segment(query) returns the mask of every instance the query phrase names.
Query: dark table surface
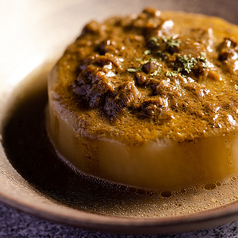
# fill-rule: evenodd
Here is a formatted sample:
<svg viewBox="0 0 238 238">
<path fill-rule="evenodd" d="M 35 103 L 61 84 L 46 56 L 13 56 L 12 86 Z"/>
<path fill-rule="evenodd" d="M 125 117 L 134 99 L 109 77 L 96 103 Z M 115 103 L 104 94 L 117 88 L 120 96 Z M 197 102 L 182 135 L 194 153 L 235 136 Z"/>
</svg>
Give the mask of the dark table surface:
<svg viewBox="0 0 238 238">
<path fill-rule="evenodd" d="M 206 230 L 192 231 L 179 234 L 155 235 L 124 235 L 112 234 L 100 232 L 81 229 L 59 224 L 44 220 L 19 212 L 14 209 L 4 205 L 0 204 L 0 238 L 9 237 L 68 237 L 77 237 L 94 238 L 98 237 L 109 238 L 120 237 L 125 238 L 129 238 L 136 237 L 134 238 L 153 237 L 151 238 L 160 237 L 186 238 L 195 237 L 214 237 L 218 238 L 223 237 L 238 237 L 238 221 Z"/>
</svg>

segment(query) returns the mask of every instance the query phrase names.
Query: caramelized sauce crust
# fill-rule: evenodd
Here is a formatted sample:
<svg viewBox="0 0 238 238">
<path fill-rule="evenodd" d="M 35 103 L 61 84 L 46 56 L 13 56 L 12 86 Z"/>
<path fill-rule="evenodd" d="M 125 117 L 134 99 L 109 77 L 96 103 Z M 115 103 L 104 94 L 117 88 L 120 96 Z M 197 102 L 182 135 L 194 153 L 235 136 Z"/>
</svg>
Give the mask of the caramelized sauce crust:
<svg viewBox="0 0 238 238">
<path fill-rule="evenodd" d="M 101 23 L 94 21 L 88 23 L 84 28 L 80 36 L 67 49 L 57 65 L 59 81 L 55 89 L 55 99 L 75 116 L 79 122 L 79 132 L 86 137 L 109 138 L 114 138 L 130 144 L 142 144 L 148 140 L 155 140 L 159 138 L 166 138 L 175 140 L 179 142 L 194 140 L 198 138 L 220 135 L 237 130 L 238 111 L 238 53 L 237 36 L 238 28 L 220 19 L 199 15 L 177 12 L 162 12 L 148 7 L 139 14 L 135 14 L 124 17 L 113 17 Z"/>
</svg>

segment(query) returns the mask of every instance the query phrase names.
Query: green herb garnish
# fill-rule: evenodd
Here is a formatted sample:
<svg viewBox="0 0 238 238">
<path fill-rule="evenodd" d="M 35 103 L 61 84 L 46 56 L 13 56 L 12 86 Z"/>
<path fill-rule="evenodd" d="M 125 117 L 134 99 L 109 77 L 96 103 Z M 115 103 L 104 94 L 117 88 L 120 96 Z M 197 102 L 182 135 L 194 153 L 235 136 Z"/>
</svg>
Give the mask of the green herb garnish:
<svg viewBox="0 0 238 238">
<path fill-rule="evenodd" d="M 171 76 L 171 72 L 169 71 L 167 71 L 165 75 L 168 77 L 170 77 Z"/>
<path fill-rule="evenodd" d="M 167 45 L 170 47 L 179 47 L 179 46 L 181 42 L 181 40 L 179 39 L 173 39 L 172 37 L 167 41 Z"/>
<path fill-rule="evenodd" d="M 158 38 L 157 37 L 153 37 L 151 38 L 150 39 L 151 43 L 157 46 L 160 46 L 160 43 L 158 43 Z"/>
<path fill-rule="evenodd" d="M 151 54 L 151 50 L 146 50 L 145 49 L 144 54 L 147 55 Z"/>
<path fill-rule="evenodd" d="M 132 73 L 136 72 L 141 71 L 141 68 L 129 68 L 126 70 L 130 73 Z"/>
<path fill-rule="evenodd" d="M 179 61 L 182 63 L 183 67 L 183 69 L 187 72 L 185 73 L 190 73 L 193 67 L 197 64 L 197 60 L 194 58 L 193 57 L 189 59 L 187 56 L 188 55 L 184 55 L 179 57 Z"/>
<path fill-rule="evenodd" d="M 190 38 L 187 38 L 186 43 L 187 44 L 191 43 L 190 42 Z"/>
<path fill-rule="evenodd" d="M 206 53 L 205 52 L 201 52 L 200 56 L 198 58 L 199 61 L 203 62 L 203 66 L 204 68 L 208 68 L 209 67 L 208 64 L 206 57 Z"/>
<path fill-rule="evenodd" d="M 160 50 L 156 52 L 158 53 L 156 54 L 160 55 L 164 55 L 164 53 Z"/>
<path fill-rule="evenodd" d="M 155 44 L 158 40 L 158 38 L 157 37 L 153 37 L 149 40 Z"/>
<path fill-rule="evenodd" d="M 175 77 L 176 75 L 177 77 L 177 72 L 176 71 L 172 71 L 171 74 L 171 75 Z"/>
<path fill-rule="evenodd" d="M 149 58 L 149 62 L 153 61 L 157 61 L 157 59 L 155 58 L 151 58 L 153 57 Z"/>
<path fill-rule="evenodd" d="M 167 71 L 165 75 L 168 77 L 172 77 L 170 76 L 176 77 L 177 76 L 177 72 L 175 71 Z"/>
<path fill-rule="evenodd" d="M 149 75 L 154 76 L 155 76 L 161 73 L 161 68 L 160 67 L 152 73 Z"/>
<path fill-rule="evenodd" d="M 165 44 L 168 40 L 169 39 L 165 36 L 162 37 L 163 42 L 165 42 Z"/>
<path fill-rule="evenodd" d="M 198 57 L 199 60 L 204 62 L 205 60 L 206 62 L 206 53 L 205 52 L 201 52 L 199 58 Z"/>
</svg>

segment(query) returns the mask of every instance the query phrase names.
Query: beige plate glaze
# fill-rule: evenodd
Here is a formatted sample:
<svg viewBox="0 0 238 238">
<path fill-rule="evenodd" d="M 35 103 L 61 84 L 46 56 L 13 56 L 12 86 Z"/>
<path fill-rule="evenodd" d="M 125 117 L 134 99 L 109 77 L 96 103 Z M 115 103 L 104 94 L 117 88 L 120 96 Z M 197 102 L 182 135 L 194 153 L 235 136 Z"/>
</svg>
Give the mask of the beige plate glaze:
<svg viewBox="0 0 238 238">
<path fill-rule="evenodd" d="M 79 33 L 83 25 L 91 19 L 101 20 L 111 15 L 138 12 L 145 6 L 153 6 L 163 10 L 182 10 L 220 16 L 234 23 L 238 23 L 238 4 L 236 0 L 215 0 L 203 1 L 199 0 L 189 1 L 183 0 L 179 1 L 175 0 L 144 0 L 140 1 L 130 0 L 111 1 L 107 0 L 70 0 L 66 1 L 51 0 L 47 1 L 35 0 L 24 0 L 20 1 L 0 1 L 0 37 L 1 41 L 0 50 L 1 54 L 0 61 L 1 70 L 0 79 L 0 139 L 2 143 L 2 133 L 8 119 L 10 105 L 13 98 L 24 99 L 25 93 L 32 86 L 21 82 L 25 77 L 32 78 L 40 77 L 42 80 L 35 81 L 34 86 L 37 92 L 38 88 L 46 90 L 46 76 L 50 69 L 62 53 L 64 49 Z M 168 233 L 207 228 L 233 221 L 238 219 L 238 201 L 217 208 L 189 215 L 176 216 L 167 218 L 128 218 L 116 216 L 112 214 L 100 215 L 93 213 L 86 209 L 78 209 L 76 205 L 65 204 L 57 199 L 53 199 L 48 190 L 41 189 L 40 185 L 36 186 L 37 181 L 31 179 L 24 170 L 24 166 L 17 169 L 18 164 L 10 163 L 11 159 L 7 156 L 1 142 L 0 149 L 0 201 L 21 211 L 53 221 L 84 228 L 121 233 L 135 233 L 139 234 L 154 233 Z M 52 176 L 47 178 L 49 183 L 56 179 L 52 171 Z M 17 94 L 13 93 L 20 84 L 23 84 Z M 21 159 L 22 154 L 17 154 L 18 158 Z M 18 134 L 19 144 L 21 140 Z M 48 169 L 53 171 L 49 165 Z M 36 93 L 33 89 L 32 94 Z"/>
</svg>

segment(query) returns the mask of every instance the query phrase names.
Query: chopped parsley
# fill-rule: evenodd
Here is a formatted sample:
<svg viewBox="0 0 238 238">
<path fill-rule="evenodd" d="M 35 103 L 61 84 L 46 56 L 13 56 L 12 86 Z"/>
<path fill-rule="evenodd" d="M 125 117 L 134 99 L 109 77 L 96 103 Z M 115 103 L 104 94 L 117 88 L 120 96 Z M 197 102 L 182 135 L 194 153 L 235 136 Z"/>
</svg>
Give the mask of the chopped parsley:
<svg viewBox="0 0 238 238">
<path fill-rule="evenodd" d="M 152 44 L 157 45 L 155 46 L 160 46 L 160 42 L 159 44 L 158 39 L 157 37 L 152 37 L 150 40 Z"/>
<path fill-rule="evenodd" d="M 177 77 L 177 72 L 173 71 L 172 70 L 171 75 L 175 77 L 176 75 Z"/>
<path fill-rule="evenodd" d="M 175 35 L 169 38 L 165 36 L 160 37 L 162 38 L 156 37 L 151 37 L 150 40 L 151 44 L 158 46 L 160 46 L 161 40 L 165 43 L 167 48 L 164 49 L 166 50 L 158 50 L 156 53 L 159 58 L 158 59 L 150 57 L 149 59 L 145 59 L 143 58 L 147 55 L 153 54 L 152 53 L 151 49 L 146 49 L 142 58 L 135 58 L 137 59 L 135 60 L 140 62 L 140 67 L 138 68 L 128 68 L 127 71 L 131 73 L 135 72 L 142 71 L 142 67 L 149 62 L 154 61 L 162 61 L 167 59 L 171 54 L 170 49 L 175 47 L 179 47 L 182 41 L 177 37 L 179 36 Z M 199 56 L 198 57 L 194 57 L 190 54 L 186 55 L 186 54 L 182 55 L 178 54 L 177 59 L 173 66 L 173 71 L 168 70 L 165 74 L 168 77 L 175 77 L 180 73 L 184 77 L 191 72 L 194 67 L 200 62 L 199 67 L 203 66 L 201 67 L 207 68 L 209 67 L 205 52 L 201 52 Z M 160 67 L 158 69 L 151 73 L 149 74 L 152 76 L 159 75 L 162 71 Z M 187 37 L 186 42 L 187 45 L 189 43 L 191 39 Z M 236 86 L 235 84 L 235 88 L 238 92 L 238 85 Z M 172 49 L 172 55 L 174 51 Z"/>
<path fill-rule="evenodd" d="M 153 57 L 149 58 L 149 62 L 153 61 L 157 61 L 157 59 L 155 58 L 151 58 Z"/>
<path fill-rule="evenodd" d="M 199 60 L 203 62 L 207 61 L 206 60 L 206 53 L 205 52 L 201 52 L 201 53 L 198 59 Z"/>
<path fill-rule="evenodd" d="M 167 45 L 172 48 L 173 47 L 179 47 L 181 42 L 181 40 L 179 39 L 173 39 L 172 37 L 167 41 Z"/>
<path fill-rule="evenodd" d="M 160 67 L 152 73 L 149 75 L 154 76 L 155 76 L 161 73 L 161 68 Z"/>
<path fill-rule="evenodd" d="M 151 58 L 153 57 L 150 58 L 146 60 L 142 60 L 139 62 L 143 65 L 148 63 L 152 61 L 157 61 L 157 59 L 155 58 Z"/>
<path fill-rule="evenodd" d="M 167 71 L 165 75 L 168 77 L 172 77 L 170 76 L 176 77 L 177 76 L 177 72 L 175 71 Z"/>
<path fill-rule="evenodd" d="M 171 72 L 169 71 L 167 71 L 165 75 L 168 77 L 170 77 L 171 76 Z"/>
<path fill-rule="evenodd" d="M 154 44 L 158 41 L 158 38 L 157 37 L 153 37 L 149 40 Z"/>
<path fill-rule="evenodd" d="M 151 50 L 146 50 L 145 49 L 144 54 L 147 55 L 151 54 Z"/>
<path fill-rule="evenodd" d="M 162 38 L 163 42 L 167 43 L 168 39 L 166 36 L 163 36 Z"/>
<path fill-rule="evenodd" d="M 198 61 L 199 61 L 203 62 L 203 66 L 204 68 L 208 68 L 209 67 L 208 64 L 206 57 L 206 53 L 205 52 L 201 52 L 200 57 L 199 55 Z"/>
<path fill-rule="evenodd" d="M 132 73 L 137 72 L 143 70 L 140 68 L 129 68 L 126 70 L 130 73 Z"/>
<path fill-rule="evenodd" d="M 160 49 L 158 52 L 157 50 L 157 54 L 160 58 L 160 61 L 162 61 L 162 59 L 166 59 L 167 57 L 165 53 L 163 53 Z"/>
<path fill-rule="evenodd" d="M 161 56 L 165 55 L 165 53 L 164 53 L 160 50 L 156 52 L 158 53 L 157 54 Z"/>
<path fill-rule="evenodd" d="M 173 47 L 179 47 L 181 42 L 181 39 L 176 39 L 178 38 L 174 39 L 173 37 L 169 38 L 168 38 L 165 36 L 162 37 L 163 42 L 167 43 L 167 46 L 172 48 Z"/>
<path fill-rule="evenodd" d="M 184 56 L 179 56 L 179 61 L 182 63 L 184 71 L 187 73 L 190 73 L 192 69 L 197 63 L 197 59 L 196 59 L 193 57 L 189 59 L 187 56 L 188 55 L 182 55 Z"/>
<path fill-rule="evenodd" d="M 191 43 L 190 42 L 190 38 L 187 38 L 186 43 L 187 44 Z"/>
</svg>

